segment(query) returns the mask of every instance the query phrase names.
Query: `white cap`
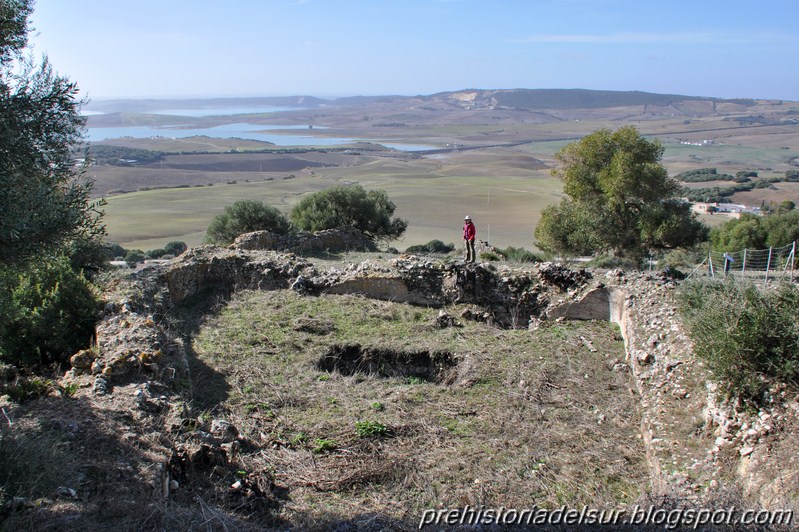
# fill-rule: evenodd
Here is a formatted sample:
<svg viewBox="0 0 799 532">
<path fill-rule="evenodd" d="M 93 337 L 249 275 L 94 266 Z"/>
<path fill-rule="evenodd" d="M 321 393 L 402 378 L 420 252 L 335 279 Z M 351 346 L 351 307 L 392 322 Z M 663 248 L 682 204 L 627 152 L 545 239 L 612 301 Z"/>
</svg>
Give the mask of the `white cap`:
<svg viewBox="0 0 799 532">
<path fill-rule="evenodd" d="M 466 215 L 464 219 L 465 220 L 471 220 L 471 219 L 469 215 Z"/>
</svg>

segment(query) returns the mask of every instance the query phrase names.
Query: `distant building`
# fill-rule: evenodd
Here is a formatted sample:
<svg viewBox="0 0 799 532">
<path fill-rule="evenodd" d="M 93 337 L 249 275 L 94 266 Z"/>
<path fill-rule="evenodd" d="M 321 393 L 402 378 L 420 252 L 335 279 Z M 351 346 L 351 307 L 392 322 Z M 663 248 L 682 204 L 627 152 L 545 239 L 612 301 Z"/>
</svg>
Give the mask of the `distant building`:
<svg viewBox="0 0 799 532">
<path fill-rule="evenodd" d="M 681 141 L 680 143 L 683 145 L 700 146 L 700 147 L 713 145 L 715 144 L 715 140 L 711 139 L 703 139 L 705 140 L 697 141 Z"/>
<path fill-rule="evenodd" d="M 756 215 L 762 215 L 762 210 L 758 207 L 751 207 L 741 204 L 710 202 L 712 203 L 696 202 L 692 204 L 692 211 L 699 213 L 717 213 L 726 215 L 735 218 L 739 218 L 741 214 L 746 213 Z"/>
</svg>

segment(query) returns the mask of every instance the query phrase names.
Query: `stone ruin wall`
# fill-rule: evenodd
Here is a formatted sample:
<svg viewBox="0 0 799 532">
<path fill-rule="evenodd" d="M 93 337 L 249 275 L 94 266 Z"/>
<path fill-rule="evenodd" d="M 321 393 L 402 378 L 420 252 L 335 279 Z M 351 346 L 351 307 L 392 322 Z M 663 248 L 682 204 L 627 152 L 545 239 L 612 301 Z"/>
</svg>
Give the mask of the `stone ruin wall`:
<svg viewBox="0 0 799 532">
<path fill-rule="evenodd" d="M 629 371 L 640 402 L 641 436 L 649 463 L 652 493 L 680 500 L 708 500 L 726 480 L 721 478 L 723 461 L 735 460 L 744 495 L 768 508 L 792 506 L 783 488 L 787 482 L 795 482 L 797 467 L 787 470 L 774 462 L 769 451 L 780 442 L 781 426 L 792 425 L 799 417 L 799 408 L 778 406 L 755 414 L 737 414 L 715 403 L 707 372 L 693 356 L 691 343 L 682 327 L 674 301 L 675 282 L 663 278 L 613 271 L 598 277 L 549 264 L 517 268 L 435 262 L 412 256 L 401 256 L 389 261 L 371 261 L 321 271 L 309 261 L 291 254 L 236 248 L 222 249 L 208 246 L 190 250 L 169 264 L 134 274 L 110 295 L 103 318 L 97 326 L 97 350 L 74 356 L 72 373 L 94 375 L 95 393 L 105 393 L 116 382 L 129 381 L 145 373 L 167 382 L 189 371 L 183 342 L 161 327 L 156 317 L 209 292 L 228 294 L 240 289 L 291 289 L 304 294 L 352 294 L 410 304 L 443 307 L 454 302 L 468 303 L 478 310 L 468 316 L 504 326 L 536 328 L 547 320 L 580 319 L 610 320 L 618 325 L 625 342 L 626 359 L 616 361 L 614 371 Z"/>
</svg>

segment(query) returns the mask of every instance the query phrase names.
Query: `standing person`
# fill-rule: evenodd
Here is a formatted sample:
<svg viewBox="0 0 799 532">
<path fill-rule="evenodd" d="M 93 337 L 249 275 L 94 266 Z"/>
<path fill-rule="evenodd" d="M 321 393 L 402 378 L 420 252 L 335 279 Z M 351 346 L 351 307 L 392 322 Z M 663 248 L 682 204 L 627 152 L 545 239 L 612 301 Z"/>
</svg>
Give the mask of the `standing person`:
<svg viewBox="0 0 799 532">
<path fill-rule="evenodd" d="M 466 263 L 475 262 L 475 242 L 476 230 L 469 215 L 464 217 L 463 238 L 465 242 L 466 252 Z"/>
</svg>

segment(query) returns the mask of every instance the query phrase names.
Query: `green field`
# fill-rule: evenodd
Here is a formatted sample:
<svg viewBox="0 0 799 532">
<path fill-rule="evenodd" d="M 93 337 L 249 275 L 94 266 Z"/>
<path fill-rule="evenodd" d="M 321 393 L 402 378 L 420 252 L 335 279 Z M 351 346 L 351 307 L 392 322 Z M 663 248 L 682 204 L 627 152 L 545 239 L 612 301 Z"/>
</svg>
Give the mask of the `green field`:
<svg viewBox="0 0 799 532">
<path fill-rule="evenodd" d="M 746 110 L 720 105 L 711 113 L 708 102 L 697 102 L 696 114 L 686 115 L 685 110 L 657 109 L 648 111 L 639 106 L 546 112 L 505 109 L 457 110 L 449 104 L 433 109 L 430 102 L 400 100 L 363 107 L 329 108 L 322 114 L 299 111 L 252 118 L 257 123 L 313 124 L 331 128 L 314 130 L 313 134 L 445 146 L 456 144 L 467 148 L 423 156 L 388 150 L 374 151 L 375 144 L 323 149 L 303 149 L 289 153 L 268 144 L 240 140 L 197 137 L 186 139 L 117 139 L 108 143 L 168 152 L 162 163 L 128 167 L 97 166 L 90 169 L 99 195 L 107 195 L 106 222 L 110 239 L 128 248 L 155 249 L 174 239 L 199 245 L 212 218 L 230 204 L 244 198 L 261 200 L 288 213 L 301 196 L 336 184 L 359 183 L 368 189 L 385 189 L 397 206 L 396 214 L 410 222 L 404 240 L 389 244 L 400 250 L 435 239 L 459 244 L 461 223 L 465 213 L 474 217 L 479 238 L 499 247 L 533 247 L 533 232 L 543 207 L 561 200 L 561 184 L 550 175 L 555 152 L 570 142 L 597 129 L 634 125 L 646 136 L 662 140 L 665 149 L 663 163 L 671 175 L 695 168 L 716 167 L 721 174 L 756 169 L 761 177 L 781 176 L 799 165 L 799 124 L 789 120 L 799 109 L 796 104 L 765 102 Z M 736 194 L 729 200 L 753 205 L 789 199 L 799 204 L 799 187 L 780 182 L 771 188 Z M 773 124 L 741 126 L 737 117 L 760 114 L 769 117 Z M 712 139 L 712 144 L 703 147 L 683 143 Z M 401 127 L 379 127 L 390 122 L 402 122 Z M 118 189 L 134 192 L 110 194 Z"/>
<path fill-rule="evenodd" d="M 473 168 L 480 174 L 456 173 L 465 170 L 462 165 L 439 161 L 398 161 L 390 159 L 361 167 L 326 168 L 288 179 L 184 188 L 151 190 L 110 196 L 106 208 L 106 221 L 110 240 L 120 242 L 125 248 L 154 249 L 172 240 L 182 240 L 193 246 L 200 243 L 212 218 L 223 210 L 225 206 L 244 198 L 261 200 L 286 212 L 305 194 L 336 184 L 356 182 L 367 188 L 384 188 L 397 206 L 396 215 L 408 220 L 409 228 L 403 240 L 390 244 L 399 249 L 437 239 L 447 242 L 460 242 L 463 215 L 470 214 L 479 228 L 478 239 L 491 241 L 494 245 L 532 248 L 532 233 L 543 207 L 560 199 L 561 184 L 544 170 L 502 169 L 485 156 L 485 168 Z"/>
</svg>

